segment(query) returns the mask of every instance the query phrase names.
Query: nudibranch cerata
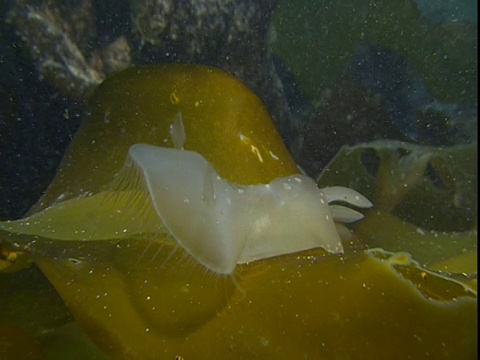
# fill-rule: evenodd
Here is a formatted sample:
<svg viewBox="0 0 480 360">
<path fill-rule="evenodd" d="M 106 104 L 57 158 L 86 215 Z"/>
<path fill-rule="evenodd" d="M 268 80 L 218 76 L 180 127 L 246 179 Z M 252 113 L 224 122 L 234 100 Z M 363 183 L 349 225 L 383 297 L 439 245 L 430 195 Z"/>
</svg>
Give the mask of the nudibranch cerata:
<svg viewBox="0 0 480 360">
<path fill-rule="evenodd" d="M 169 65 L 182 71 L 176 72 L 166 67 L 146 67 L 127 70 L 105 81 L 91 101 L 91 114 L 72 143 L 52 184 L 45 195 L 26 217 L 20 220 L 0 223 L 0 229 L 15 234 L 34 236 L 38 244 L 40 238 L 60 240 L 93 240 L 112 239 L 156 233 L 165 233 L 202 265 L 218 274 L 230 274 L 238 264 L 319 247 L 331 253 L 340 253 L 344 249 L 337 229 L 339 222 L 353 222 L 363 217 L 358 211 L 331 202 L 347 203 L 362 208 L 371 207 L 370 201 L 352 189 L 337 187 L 319 189 L 313 180 L 299 173 L 258 98 L 231 76 L 212 68 L 190 65 Z M 135 75 L 148 88 L 125 87 L 125 79 Z M 127 98 L 140 101 L 134 106 L 124 107 Z M 105 101 L 105 97 L 113 97 L 116 107 Z"/>
</svg>

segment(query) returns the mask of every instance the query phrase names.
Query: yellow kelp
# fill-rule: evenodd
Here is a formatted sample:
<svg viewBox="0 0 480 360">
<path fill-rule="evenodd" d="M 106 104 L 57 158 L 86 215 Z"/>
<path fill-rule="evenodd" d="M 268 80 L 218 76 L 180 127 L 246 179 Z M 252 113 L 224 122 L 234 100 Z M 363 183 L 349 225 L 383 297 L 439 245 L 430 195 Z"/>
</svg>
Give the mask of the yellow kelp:
<svg viewBox="0 0 480 360">
<path fill-rule="evenodd" d="M 57 174 L 47 192 L 31 212 L 47 207 L 54 202 L 97 192 L 112 180 L 113 175 L 121 169 L 129 148 L 136 143 L 145 143 L 158 146 L 173 147 L 170 129 L 177 113 L 181 112 L 185 132 L 197 134 L 187 139 L 184 149 L 200 152 L 224 179 L 241 184 L 267 183 L 277 177 L 287 176 L 298 172 L 260 100 L 241 83 L 234 78 L 212 68 L 190 65 L 158 65 L 153 67 L 131 68 L 116 75 L 101 84 L 90 101 L 90 115 L 77 133 L 65 155 Z"/>
<path fill-rule="evenodd" d="M 265 184 L 298 172 L 260 101 L 235 79 L 218 70 L 194 65 L 163 65 L 131 69 L 113 76 L 101 85 L 91 100 L 91 114 L 72 143 L 51 186 L 29 215 L 33 216 L 41 210 L 52 211 L 50 219 L 44 218 L 40 224 L 24 224 L 25 228 L 42 229 L 38 232 L 7 234 L 8 223 L 2 223 L 3 238 L 29 244 L 33 258 L 60 294 L 80 325 L 104 352 L 116 359 L 197 358 L 375 358 L 468 358 L 476 355 L 476 293 L 461 282 L 422 268 L 406 254 L 362 249 L 355 238 L 343 243 L 344 255 L 332 255 L 318 248 L 238 265 L 230 277 L 207 271 L 173 241 L 158 219 L 152 217 L 151 203 L 134 194 L 139 189 L 121 182 L 113 187 L 131 146 L 138 143 L 177 148 L 198 152 L 210 163 L 221 178 L 239 185 Z M 286 228 L 284 224 L 273 224 L 270 229 Z M 181 113 L 183 130 L 176 120 Z M 76 230 L 79 219 L 86 225 Z M 193 225 L 185 216 L 185 227 Z M 291 224 L 298 221 L 292 213 Z"/>
</svg>

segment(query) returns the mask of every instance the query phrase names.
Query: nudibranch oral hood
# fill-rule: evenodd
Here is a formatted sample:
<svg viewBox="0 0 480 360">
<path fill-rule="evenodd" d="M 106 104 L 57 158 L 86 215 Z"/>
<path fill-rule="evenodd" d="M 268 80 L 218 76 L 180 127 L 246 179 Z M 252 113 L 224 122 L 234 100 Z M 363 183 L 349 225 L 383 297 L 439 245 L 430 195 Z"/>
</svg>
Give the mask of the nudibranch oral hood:
<svg viewBox="0 0 480 360">
<path fill-rule="evenodd" d="M 319 247 L 331 253 L 343 252 L 336 222 L 353 222 L 363 217 L 356 211 L 333 202 L 341 202 L 364 208 L 372 205 L 366 198 L 353 190 L 341 187 L 319 189 L 313 180 L 299 173 L 258 98 L 234 78 L 216 69 L 191 65 L 162 66 L 134 68 L 120 73 L 104 82 L 91 100 L 91 114 L 72 143 L 50 188 L 25 219 L 0 223 L 1 228 L 11 233 L 58 240 L 102 240 L 154 234 L 169 234 L 165 241 L 173 240 L 202 265 L 219 274 L 230 274 L 238 264 Z M 118 107 L 110 107 L 108 97 L 114 97 Z M 135 76 L 135 82 L 125 81 Z"/>
</svg>

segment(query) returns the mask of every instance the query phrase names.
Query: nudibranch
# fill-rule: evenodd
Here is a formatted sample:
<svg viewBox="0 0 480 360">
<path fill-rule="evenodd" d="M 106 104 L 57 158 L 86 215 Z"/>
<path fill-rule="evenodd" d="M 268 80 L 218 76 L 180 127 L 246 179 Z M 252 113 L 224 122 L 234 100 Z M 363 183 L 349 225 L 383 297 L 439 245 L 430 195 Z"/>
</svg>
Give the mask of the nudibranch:
<svg viewBox="0 0 480 360">
<path fill-rule="evenodd" d="M 50 188 L 24 219 L 0 223 L 0 229 L 11 233 L 42 238 L 60 240 L 98 240 L 166 233 L 165 241 L 171 238 L 201 264 L 218 274 L 230 274 L 238 264 L 320 247 L 331 253 L 340 253 L 344 249 L 337 229 L 339 222 L 353 222 L 363 217 L 359 212 L 336 203 L 347 203 L 360 208 L 371 207 L 370 201 L 352 189 L 337 187 L 319 189 L 313 180 L 299 173 L 289 155 L 259 99 L 234 78 L 217 69 L 193 65 L 162 66 L 133 68 L 113 76 L 101 85 L 90 102 L 91 114 L 73 141 Z"/>
</svg>

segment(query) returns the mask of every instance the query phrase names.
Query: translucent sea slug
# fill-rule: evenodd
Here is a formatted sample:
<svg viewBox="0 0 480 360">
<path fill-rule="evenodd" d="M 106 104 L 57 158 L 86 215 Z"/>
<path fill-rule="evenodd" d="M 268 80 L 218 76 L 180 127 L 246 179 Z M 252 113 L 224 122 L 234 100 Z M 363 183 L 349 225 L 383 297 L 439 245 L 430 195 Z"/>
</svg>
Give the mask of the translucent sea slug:
<svg viewBox="0 0 480 360">
<path fill-rule="evenodd" d="M 333 220 L 354 221 L 362 217 L 358 212 L 342 206 L 329 208 L 328 201 L 344 201 L 362 207 L 370 207 L 369 201 L 353 190 L 339 187 L 320 190 L 310 178 L 300 175 L 277 178 L 265 185 L 236 185 L 222 179 L 204 157 L 197 153 L 142 144 L 136 144 L 130 148 L 125 166 L 132 169 L 125 170 L 121 183 L 132 181 L 131 177 L 140 176 L 142 180 L 133 182 L 145 184 L 155 209 L 162 222 L 174 239 L 198 261 L 215 272 L 226 274 L 232 272 L 236 264 L 318 247 L 322 247 L 333 254 L 344 251 Z"/>
</svg>

